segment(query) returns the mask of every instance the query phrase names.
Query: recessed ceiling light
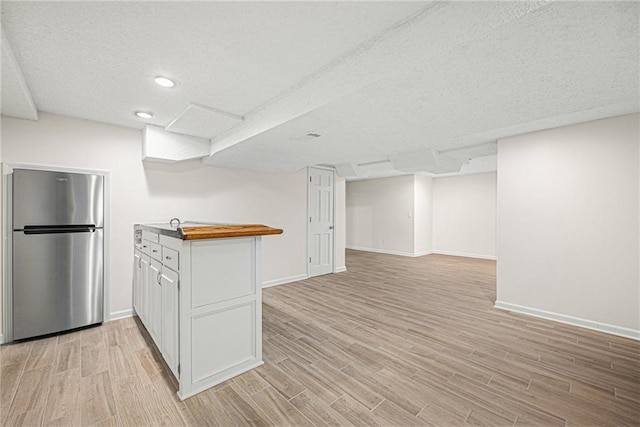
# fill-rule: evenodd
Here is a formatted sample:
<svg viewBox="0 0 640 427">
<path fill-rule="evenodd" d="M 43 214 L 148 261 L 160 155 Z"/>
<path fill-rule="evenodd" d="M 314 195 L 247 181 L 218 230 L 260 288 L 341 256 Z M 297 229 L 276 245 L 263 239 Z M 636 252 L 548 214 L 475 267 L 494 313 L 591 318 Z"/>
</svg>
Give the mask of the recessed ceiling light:
<svg viewBox="0 0 640 427">
<path fill-rule="evenodd" d="M 136 111 L 135 114 L 137 117 L 145 119 L 150 119 L 154 117 L 153 113 L 141 111 Z"/>
<path fill-rule="evenodd" d="M 172 80 L 166 77 L 160 76 L 154 78 L 155 83 L 159 85 L 160 86 L 168 88 L 174 87 L 176 85 L 175 81 Z"/>
</svg>

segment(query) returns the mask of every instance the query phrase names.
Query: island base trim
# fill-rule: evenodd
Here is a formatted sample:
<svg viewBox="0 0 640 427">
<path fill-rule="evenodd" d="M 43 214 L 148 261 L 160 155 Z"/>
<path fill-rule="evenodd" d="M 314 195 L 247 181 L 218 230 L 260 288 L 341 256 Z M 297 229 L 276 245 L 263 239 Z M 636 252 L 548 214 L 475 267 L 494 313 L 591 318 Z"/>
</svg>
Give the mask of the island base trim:
<svg viewBox="0 0 640 427">
<path fill-rule="evenodd" d="M 196 384 L 187 387 L 181 388 L 177 391 L 178 398 L 182 401 L 226 381 L 260 366 L 264 364 L 264 360 L 251 360 L 229 369 L 231 370 L 220 375 L 216 375 L 200 381 Z"/>
</svg>

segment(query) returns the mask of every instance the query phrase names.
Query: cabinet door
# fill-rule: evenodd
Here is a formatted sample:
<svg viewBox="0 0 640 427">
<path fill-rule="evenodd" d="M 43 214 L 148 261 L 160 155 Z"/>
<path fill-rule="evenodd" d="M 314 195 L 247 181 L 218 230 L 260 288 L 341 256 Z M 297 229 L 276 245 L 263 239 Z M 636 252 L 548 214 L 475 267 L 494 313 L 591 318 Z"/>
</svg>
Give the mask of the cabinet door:
<svg viewBox="0 0 640 427">
<path fill-rule="evenodd" d="M 141 291 L 141 256 L 139 251 L 135 249 L 134 253 L 133 284 L 133 305 L 134 311 L 140 315 Z"/>
<path fill-rule="evenodd" d="M 178 380 L 179 378 L 177 370 L 179 360 L 179 294 L 178 285 L 179 275 L 174 271 L 163 266 L 161 277 L 162 289 L 162 345 L 161 350 L 166 362 Z"/>
<path fill-rule="evenodd" d="M 150 259 L 148 255 L 141 254 L 140 259 L 140 283 L 141 293 L 139 316 L 146 328 L 149 329 L 149 314 L 150 300 L 149 281 Z"/>
<path fill-rule="evenodd" d="M 149 301 L 150 303 L 148 314 L 149 321 L 148 330 L 158 348 L 161 348 L 161 326 L 162 311 L 161 303 L 162 296 L 160 278 L 160 274 L 162 266 L 160 262 L 152 259 L 150 263 L 148 280 L 150 295 Z"/>
</svg>

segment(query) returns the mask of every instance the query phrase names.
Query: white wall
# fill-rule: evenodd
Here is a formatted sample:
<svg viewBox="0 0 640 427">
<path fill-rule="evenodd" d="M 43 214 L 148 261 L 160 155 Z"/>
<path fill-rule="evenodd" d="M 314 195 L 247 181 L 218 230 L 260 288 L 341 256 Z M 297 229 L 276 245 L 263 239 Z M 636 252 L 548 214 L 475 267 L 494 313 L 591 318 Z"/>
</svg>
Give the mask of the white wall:
<svg viewBox="0 0 640 427">
<path fill-rule="evenodd" d="M 414 175 L 414 254 L 419 255 L 424 255 L 432 253 L 433 231 L 433 178 L 421 175 Z"/>
<path fill-rule="evenodd" d="M 496 173 L 490 173 L 442 178 L 436 178 L 420 175 L 409 175 L 398 177 L 351 181 L 347 183 L 347 247 L 356 249 L 415 256 L 437 253 L 495 259 L 496 251 Z M 414 220 L 407 221 L 411 211 Z"/>
<path fill-rule="evenodd" d="M 433 186 L 433 252 L 444 254 L 492 259 L 496 258 L 496 173 L 468 175 L 440 178 L 434 179 Z"/>
<path fill-rule="evenodd" d="M 499 140 L 498 155 L 497 305 L 508 308 L 512 305 L 539 315 L 547 313 L 562 320 L 577 318 L 578 323 L 640 338 L 639 218 L 639 118 L 637 114 L 602 120 Z"/>
<path fill-rule="evenodd" d="M 404 255 L 414 255 L 414 175 L 346 182 L 346 244 L 348 248 Z"/>
<path fill-rule="evenodd" d="M 2 326 L 4 318 L 3 315 L 3 291 L 4 289 L 2 285 L 4 276 L 4 256 L 3 258 L 4 250 L 4 240 L 2 237 L 2 224 L 4 224 L 4 209 L 0 209 L 0 343 L 4 342 L 4 338 L 2 334 Z M 3 176 L 0 172 L 0 204 L 4 205 L 3 204 L 4 198 L 3 190 L 4 186 Z M 2 161 L 2 138 L 0 133 L 0 165 Z M 0 127 L 1 129 L 1 122 Z"/>
<path fill-rule="evenodd" d="M 263 237 L 263 282 L 306 274 L 306 170 L 284 175 L 206 167 L 180 172 L 184 167 L 144 166 L 141 160 L 141 131 L 89 121 L 42 113 L 38 122 L 2 117 L 2 162 L 107 170 L 111 172 L 110 237 L 111 257 L 109 267 L 111 292 L 110 309 L 112 313 L 131 309 L 132 255 L 132 225 L 141 222 L 165 222 L 172 218 L 241 223 L 256 222 L 284 229 L 284 235 Z M 344 255 L 344 248 L 336 248 L 337 258 Z M 345 231 L 336 229 L 338 234 Z"/>
</svg>

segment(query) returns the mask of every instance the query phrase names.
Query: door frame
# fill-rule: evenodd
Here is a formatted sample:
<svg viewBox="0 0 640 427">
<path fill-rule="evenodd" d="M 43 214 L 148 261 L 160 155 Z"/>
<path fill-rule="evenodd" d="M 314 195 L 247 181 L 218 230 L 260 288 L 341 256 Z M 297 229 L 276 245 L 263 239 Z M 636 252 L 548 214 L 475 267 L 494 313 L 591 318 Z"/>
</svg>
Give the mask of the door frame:
<svg viewBox="0 0 640 427">
<path fill-rule="evenodd" d="M 314 277 L 310 275 L 310 263 L 306 261 L 309 257 L 309 251 L 310 231 L 308 218 L 310 214 L 310 197 L 309 186 L 311 175 L 311 169 L 317 169 L 332 172 L 333 176 L 332 183 L 332 208 L 333 228 L 331 232 L 333 237 L 332 240 L 332 268 L 331 274 L 335 273 L 335 262 L 336 254 L 335 233 L 336 229 L 335 226 L 336 221 L 335 212 L 336 214 L 335 205 L 335 181 L 336 173 L 335 168 L 323 166 L 308 166 L 307 169 L 306 186 L 307 192 L 307 205 L 305 222 L 306 224 L 306 253 L 305 262 L 307 267 L 306 272 L 307 278 Z"/>
<path fill-rule="evenodd" d="M 13 341 L 12 308 L 11 272 L 12 265 L 11 252 L 13 231 L 11 214 L 12 208 L 12 182 L 14 169 L 25 169 L 72 173 L 91 174 L 103 176 L 104 182 L 103 207 L 104 215 L 103 236 L 104 240 L 103 257 L 104 266 L 103 271 L 103 324 L 112 320 L 110 309 L 110 273 L 109 269 L 110 261 L 110 193 L 111 189 L 110 176 L 110 171 L 106 170 L 75 168 L 36 164 L 14 163 L 2 163 L 2 230 L 3 234 L 2 251 L 2 300 L 1 304 L 2 310 L 2 327 L 0 335 L 0 344 Z"/>
</svg>

